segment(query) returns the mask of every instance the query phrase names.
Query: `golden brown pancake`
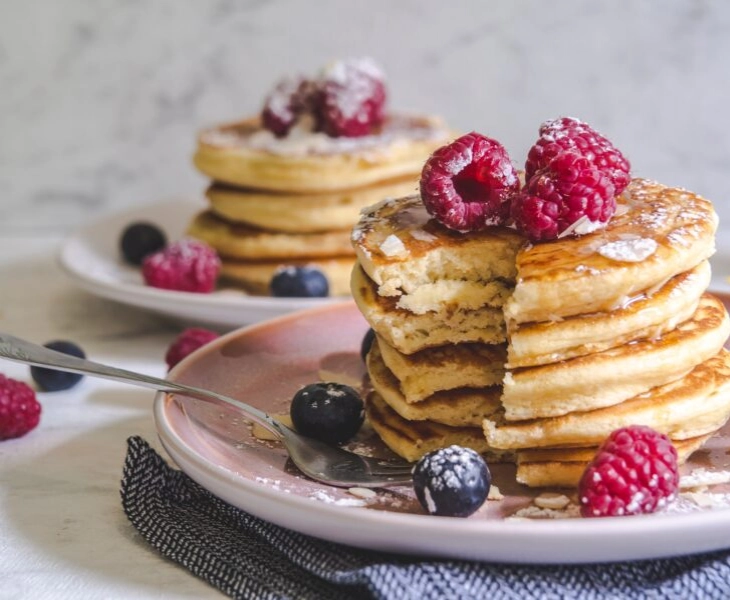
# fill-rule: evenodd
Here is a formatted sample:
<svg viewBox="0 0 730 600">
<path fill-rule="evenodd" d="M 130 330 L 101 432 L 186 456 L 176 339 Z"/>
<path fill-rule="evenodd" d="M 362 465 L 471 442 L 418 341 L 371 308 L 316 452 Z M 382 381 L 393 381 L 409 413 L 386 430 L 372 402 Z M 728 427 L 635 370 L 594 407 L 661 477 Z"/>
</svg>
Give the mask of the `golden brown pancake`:
<svg viewBox="0 0 730 600">
<path fill-rule="evenodd" d="M 454 136 L 439 120 L 432 117 L 393 114 L 389 116 L 378 134 L 357 138 L 331 138 L 325 135 L 296 130 L 280 140 L 262 128 L 258 117 L 205 129 L 199 136 L 194 161 L 197 168 L 213 180 L 243 187 L 299 193 L 338 190 L 360 187 L 387 180 L 410 175 L 418 176 L 428 155 Z"/>
<path fill-rule="evenodd" d="M 479 389 L 461 388 L 437 392 L 427 398 L 415 403 L 409 403 L 402 394 L 397 379 L 384 364 L 377 343 L 374 343 L 367 357 L 367 365 L 371 385 L 385 403 L 406 420 L 419 421 L 427 420 L 451 426 L 459 426 L 480 427 L 485 417 L 494 414 L 500 407 L 500 390 L 498 386 Z"/>
<path fill-rule="evenodd" d="M 389 344 L 404 354 L 410 354 L 432 347 L 461 342 L 503 343 L 507 338 L 501 310 L 487 306 L 474 310 L 462 310 L 457 306 L 446 308 L 436 313 L 416 314 L 396 306 L 397 300 L 394 298 L 379 296 L 376 291 L 376 286 L 364 273 L 357 263 L 352 272 L 351 293 L 359 309 L 374 330 Z"/>
<path fill-rule="evenodd" d="M 604 229 L 578 237 L 568 237 L 550 242 L 526 246 L 517 256 L 518 285 L 504 308 L 507 320 L 517 322 L 548 321 L 554 318 L 599 311 L 611 311 L 624 298 L 631 298 L 666 281 L 677 274 L 690 270 L 713 254 L 715 249 L 714 240 L 718 219 L 711 203 L 696 194 L 643 179 L 634 179 L 617 201 L 617 212 Z"/>
<path fill-rule="evenodd" d="M 616 405 L 591 411 L 575 412 L 557 417 L 529 420 L 521 422 L 508 422 L 498 417 L 487 417 L 484 422 L 484 432 L 490 447 L 507 450 L 542 447 L 584 446 L 599 444 L 615 429 L 634 424 L 647 425 L 677 441 L 707 434 L 720 428 L 730 416 L 730 353 L 723 348 L 717 355 L 698 365 L 683 378 L 656 387 L 631 399 Z"/>
<path fill-rule="evenodd" d="M 209 211 L 204 211 L 197 216 L 188 227 L 187 235 L 202 240 L 211 246 L 223 257 L 247 260 L 260 260 L 318 258 L 325 258 L 351 256 L 353 252 L 349 244 L 349 234 L 347 230 L 300 234 L 294 234 L 258 229 L 245 225 L 226 222 Z"/>
<path fill-rule="evenodd" d="M 398 380 L 400 389 L 406 401 L 410 403 L 418 402 L 439 391 L 447 390 L 463 387 L 479 388 L 500 385 L 503 377 L 506 348 L 504 344 L 494 345 L 475 343 L 450 344 L 426 349 L 410 355 L 402 353 L 387 343 L 381 336 L 375 341 L 384 364 Z"/>
<path fill-rule="evenodd" d="M 376 392 L 371 392 L 366 399 L 366 417 L 383 442 L 398 455 L 410 461 L 416 461 L 427 452 L 454 444 L 471 448 L 487 456 L 489 460 L 502 460 L 510 453 L 498 452 L 490 452 L 485 439 L 479 427 L 455 427 L 429 421 L 409 421 L 404 419 L 388 406 Z"/>
<path fill-rule="evenodd" d="M 701 296 L 709 285 L 711 274 L 708 261 L 703 261 L 695 268 L 675 276 L 657 290 L 647 290 L 632 298 L 626 298 L 610 312 L 593 312 L 551 321 L 514 324 L 509 328 L 509 350 L 508 367 L 515 368 L 545 364 L 598 352 L 643 339 L 656 339 L 692 316 L 696 309 Z"/>
<path fill-rule="evenodd" d="M 587 411 L 620 403 L 655 386 L 678 379 L 698 364 L 716 355 L 730 335 L 730 320 L 721 301 L 710 295 L 704 295 L 692 317 L 656 340 L 646 339 L 601 352 L 546 365 L 513 370 L 504 377 L 502 402 L 507 420 L 520 420 L 563 415 L 577 411 Z"/>
<path fill-rule="evenodd" d="M 406 177 L 375 184 L 366 187 L 323 193 L 278 193 L 250 188 L 245 189 L 219 184 L 210 185 L 206 193 L 212 212 L 226 221 L 247 224 L 257 228 L 292 233 L 309 233 L 349 229 L 357 222 L 360 210 L 386 198 L 397 197 L 413 192 L 417 185 L 417 179 L 411 175 Z"/>
</svg>

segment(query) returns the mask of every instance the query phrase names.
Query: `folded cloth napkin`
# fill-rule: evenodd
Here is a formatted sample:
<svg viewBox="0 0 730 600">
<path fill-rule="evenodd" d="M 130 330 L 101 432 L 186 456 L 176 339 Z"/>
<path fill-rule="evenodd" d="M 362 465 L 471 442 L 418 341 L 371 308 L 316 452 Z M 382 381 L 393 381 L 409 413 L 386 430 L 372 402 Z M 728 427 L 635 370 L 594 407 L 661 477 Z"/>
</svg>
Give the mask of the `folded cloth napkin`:
<svg viewBox="0 0 730 600">
<path fill-rule="evenodd" d="M 452 599 L 601 598 L 699 598 L 730 599 L 730 555 L 728 551 L 659 560 L 590 565 L 511 565 L 401 556 L 362 550 L 305 536 L 261 520 L 218 499 L 181 472 L 172 468 L 140 437 L 132 437 L 128 441 L 121 491 L 123 508 L 130 521 L 145 539 L 161 553 L 233 598 L 258 599 L 271 598 L 322 599 L 335 598 Z"/>
</svg>

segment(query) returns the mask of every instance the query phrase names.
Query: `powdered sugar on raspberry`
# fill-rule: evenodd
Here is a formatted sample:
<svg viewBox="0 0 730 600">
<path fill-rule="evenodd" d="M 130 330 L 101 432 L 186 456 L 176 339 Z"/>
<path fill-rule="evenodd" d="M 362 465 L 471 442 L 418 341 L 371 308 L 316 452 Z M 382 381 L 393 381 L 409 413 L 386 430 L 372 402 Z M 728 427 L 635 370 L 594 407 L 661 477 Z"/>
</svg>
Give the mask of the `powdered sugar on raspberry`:
<svg viewBox="0 0 730 600">
<path fill-rule="evenodd" d="M 368 116 L 363 113 L 358 115 L 365 105 L 367 100 L 372 97 L 375 92 L 375 86 L 384 84 L 384 74 L 373 60 L 368 58 L 357 58 L 348 60 L 337 60 L 325 68 L 323 75 L 324 81 L 330 81 L 338 85 L 338 92 L 333 98 L 334 105 L 345 118 L 349 119 L 357 116 L 364 119 Z"/>
</svg>

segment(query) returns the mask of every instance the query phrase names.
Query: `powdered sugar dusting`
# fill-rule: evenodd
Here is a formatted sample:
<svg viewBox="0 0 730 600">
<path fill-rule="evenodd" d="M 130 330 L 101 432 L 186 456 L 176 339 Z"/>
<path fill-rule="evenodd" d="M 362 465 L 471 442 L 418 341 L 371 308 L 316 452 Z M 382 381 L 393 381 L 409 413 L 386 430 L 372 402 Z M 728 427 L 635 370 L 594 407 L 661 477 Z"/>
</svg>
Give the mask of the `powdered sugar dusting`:
<svg viewBox="0 0 730 600">
<path fill-rule="evenodd" d="M 355 498 L 337 498 L 324 490 L 316 490 L 309 495 L 308 497 L 312 500 L 318 501 L 338 506 L 349 506 L 360 507 L 368 505 L 364 500 Z"/>
<path fill-rule="evenodd" d="M 658 245 L 656 241 L 650 238 L 634 238 L 632 239 L 624 239 L 606 243 L 599 247 L 597 252 L 606 258 L 620 262 L 640 262 L 646 259 L 656 252 Z"/>
</svg>

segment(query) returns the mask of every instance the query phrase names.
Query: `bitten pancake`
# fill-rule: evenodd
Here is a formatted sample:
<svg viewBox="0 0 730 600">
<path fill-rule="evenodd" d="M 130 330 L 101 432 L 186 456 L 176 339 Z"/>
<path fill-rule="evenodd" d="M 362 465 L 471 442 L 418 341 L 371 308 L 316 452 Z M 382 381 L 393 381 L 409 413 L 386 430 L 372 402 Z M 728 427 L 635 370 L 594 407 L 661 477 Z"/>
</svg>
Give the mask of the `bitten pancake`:
<svg viewBox="0 0 730 600">
<path fill-rule="evenodd" d="M 416 461 L 426 453 L 436 449 L 455 444 L 471 448 L 486 456 L 488 460 L 498 461 L 508 459 L 511 454 L 502 452 L 490 452 L 485 439 L 479 427 L 454 427 L 428 421 L 407 421 L 401 417 L 383 401 L 376 392 L 371 392 L 367 397 L 365 410 L 368 421 L 386 445 L 397 454 L 409 461 Z"/>
<path fill-rule="evenodd" d="M 353 254 L 349 241 L 349 234 L 347 230 L 304 234 L 291 234 L 259 229 L 240 224 L 229 223 L 216 216 L 209 210 L 199 214 L 189 225 L 187 234 L 208 243 L 223 257 L 247 260 L 262 260 L 335 257 L 349 256 Z"/>
<path fill-rule="evenodd" d="M 286 194 L 214 184 L 205 192 L 212 211 L 218 216 L 229 222 L 248 224 L 259 228 L 291 233 L 308 233 L 348 229 L 357 221 L 360 210 L 385 198 L 398 197 L 412 192 L 417 186 L 416 177 L 408 177 L 375 184 L 368 187 L 324 193 Z"/>
<path fill-rule="evenodd" d="M 411 403 L 420 401 L 439 391 L 463 387 L 479 388 L 500 385 L 504 375 L 504 365 L 506 349 L 504 344 L 492 345 L 473 343 L 452 344 L 427 349 L 408 355 L 400 352 L 389 344 L 380 336 L 375 342 L 383 362 L 398 380 L 405 401 Z"/>
<path fill-rule="evenodd" d="M 526 450 L 517 452 L 517 467 L 516 478 L 518 482 L 531 487 L 563 487 L 576 488 L 583 473 L 597 451 L 597 447 L 590 448 L 575 448 L 555 450 Z M 671 440 L 677 451 L 679 464 L 683 464 L 695 450 L 702 446 L 711 434 L 683 440 Z"/>
<path fill-rule="evenodd" d="M 511 423 L 490 416 L 484 420 L 484 434 L 491 448 L 514 449 L 543 447 L 582 446 L 599 444 L 614 430 L 628 425 L 639 424 L 651 427 L 673 439 L 687 439 L 707 434 L 720 428 L 730 416 L 730 353 L 723 348 L 718 354 L 697 366 L 683 378 L 654 388 L 620 404 L 596 410 L 567 414 L 563 416 Z"/>
<path fill-rule="evenodd" d="M 466 235 L 448 229 L 429 216 L 418 195 L 382 202 L 364 211 L 352 234 L 352 242 L 360 264 L 369 278 L 375 282 L 377 295 L 396 298 L 399 306 L 418 314 L 438 310 L 440 306 L 458 304 L 465 308 L 475 308 L 485 305 L 500 307 L 512 290 L 516 275 L 515 256 L 525 240 L 512 229 L 496 227 Z"/>
<path fill-rule="evenodd" d="M 620 403 L 655 386 L 680 378 L 697 364 L 707 360 L 718 353 L 730 334 L 730 320 L 722 302 L 710 295 L 704 295 L 692 317 L 656 340 L 647 339 L 597 353 L 551 364 L 514 370 L 505 374 L 502 400 L 507 420 L 520 420 L 563 415 L 576 411 L 587 411 Z"/>
<path fill-rule="evenodd" d="M 510 337 L 508 367 L 512 368 L 541 365 L 605 350 L 645 338 L 656 339 L 690 317 L 696 310 L 700 297 L 709 284 L 711 275 L 709 263 L 703 260 L 697 267 L 672 278 L 657 290 L 647 290 L 632 298 L 623 299 L 615 309 L 609 312 L 591 313 L 545 322 L 508 326 Z"/>
<path fill-rule="evenodd" d="M 329 279 L 329 296 L 349 296 L 350 276 L 355 261 L 354 257 L 341 257 L 343 258 L 289 260 L 285 262 L 277 261 L 248 261 L 229 259 L 222 259 L 220 275 L 224 284 L 232 284 L 242 288 L 251 294 L 260 295 L 268 295 L 270 291 L 270 282 L 277 270 L 285 266 L 310 266 L 318 269 Z"/>
<path fill-rule="evenodd" d="M 517 256 L 517 285 L 505 308 L 505 318 L 513 322 L 548 321 L 554 318 L 614 309 L 623 297 L 630 298 L 656 286 L 678 274 L 691 269 L 711 256 L 715 249 L 714 238 L 718 219 L 711 202 L 693 193 L 642 179 L 634 179 L 617 200 L 617 211 L 606 227 L 590 234 L 526 246 Z"/>
<path fill-rule="evenodd" d="M 385 403 L 405 419 L 421 421 L 426 420 L 453 426 L 464 426 L 477 427 L 481 426 L 483 419 L 496 412 L 500 407 L 500 389 L 496 386 L 480 389 L 462 388 L 438 392 L 417 403 L 408 403 L 399 389 L 399 382 L 384 364 L 378 346 L 374 344 L 367 356 L 367 365 L 371 385 Z"/>
<path fill-rule="evenodd" d="M 389 344 L 404 354 L 410 354 L 427 348 L 446 344 L 466 342 L 503 343 L 506 339 L 505 328 L 501 310 L 490 307 L 483 307 L 477 310 L 463 310 L 458 307 L 419 315 L 396 307 L 396 299 L 377 295 L 375 286 L 357 264 L 352 272 L 351 293 L 359 309 L 374 330 Z"/>
<path fill-rule="evenodd" d="M 298 193 L 338 190 L 364 186 L 381 181 L 420 173 L 425 159 L 437 148 L 454 136 L 438 118 L 412 115 L 389 115 L 379 133 L 356 138 L 341 137 L 335 138 L 309 132 L 302 133 L 292 130 L 286 138 L 280 139 L 262 128 L 259 117 L 209 128 L 200 134 L 194 160 L 196 167 L 214 180 L 238 186 Z"/>
</svg>

